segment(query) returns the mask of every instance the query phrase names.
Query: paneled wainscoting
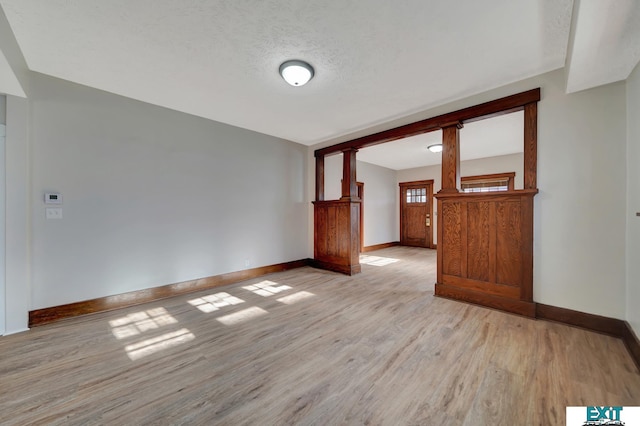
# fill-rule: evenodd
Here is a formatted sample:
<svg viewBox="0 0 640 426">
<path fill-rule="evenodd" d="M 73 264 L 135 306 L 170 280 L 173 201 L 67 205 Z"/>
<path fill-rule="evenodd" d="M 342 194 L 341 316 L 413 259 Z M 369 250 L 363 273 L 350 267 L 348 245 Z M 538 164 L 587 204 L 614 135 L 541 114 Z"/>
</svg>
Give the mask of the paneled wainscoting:
<svg viewBox="0 0 640 426">
<path fill-rule="evenodd" d="M 112 311 L 60 321 L 0 339 L 0 425 L 49 424 L 182 424 L 273 425 L 277 424 L 564 425 L 566 405 L 638 405 L 640 401 L 640 375 L 621 339 L 552 322 L 532 319 L 432 296 L 435 279 L 435 251 L 397 246 L 362 255 L 362 274 L 351 276 L 304 267 L 255 278 L 240 283 Z"/>
</svg>

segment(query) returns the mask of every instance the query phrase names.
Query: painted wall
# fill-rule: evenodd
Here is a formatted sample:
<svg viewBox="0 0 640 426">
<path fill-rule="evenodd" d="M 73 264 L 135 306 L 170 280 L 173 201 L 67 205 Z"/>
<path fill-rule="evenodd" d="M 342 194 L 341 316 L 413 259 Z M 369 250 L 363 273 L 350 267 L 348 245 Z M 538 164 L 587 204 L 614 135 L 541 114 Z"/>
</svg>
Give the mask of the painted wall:
<svg viewBox="0 0 640 426">
<path fill-rule="evenodd" d="M 640 114 L 640 64 L 635 69 L 627 81 L 626 89 L 627 113 L 627 206 L 626 210 L 627 230 L 626 237 L 627 287 L 627 320 L 635 331 L 636 335 L 640 337 L 640 217 L 636 216 L 636 212 L 640 212 L 640 122 L 638 118 Z"/>
<path fill-rule="evenodd" d="M 557 70 L 438 107 L 386 124 L 387 128 L 453 111 L 538 87 L 542 87 L 542 99 L 539 105 L 538 142 L 538 185 L 540 192 L 535 198 L 534 235 L 534 299 L 538 302 L 621 319 L 625 318 L 627 288 L 625 256 L 627 222 L 626 217 L 627 176 L 626 171 L 627 140 L 625 82 L 617 83 L 572 94 L 565 94 L 565 70 Z M 309 148 L 310 152 L 321 147 L 351 139 L 352 135 Z M 399 176 L 399 180 L 411 180 L 404 176 Z"/>
<path fill-rule="evenodd" d="M 5 201 L 5 287 L 5 298 L 6 302 L 5 317 L 5 333 L 9 334 L 26 330 L 28 326 L 28 312 L 30 308 L 31 287 L 30 282 L 30 235 L 29 231 L 30 225 L 29 196 L 30 192 L 29 179 L 29 142 L 28 138 L 29 108 L 27 99 L 7 96 L 5 152 L 5 180 L 6 184 Z"/>
<path fill-rule="evenodd" d="M 524 158 L 522 153 L 464 161 L 460 163 L 461 176 L 473 176 L 477 175 L 510 172 L 516 172 L 514 187 L 517 189 L 523 189 L 523 174 Z M 434 193 L 437 193 L 441 188 L 441 166 L 437 165 L 424 167 L 401 170 L 397 172 L 399 183 L 420 180 L 434 180 Z M 433 243 L 437 245 L 437 222 L 438 218 L 437 209 L 437 203 L 434 198 L 434 218 L 432 230 Z"/>
<path fill-rule="evenodd" d="M 0 124 L 0 336 L 5 335 L 6 321 L 6 316 L 5 312 L 6 308 L 5 293 L 5 255 L 6 251 L 5 246 L 5 190 L 6 186 L 5 179 L 5 138 L 6 126 L 4 124 Z M 5 96 L 1 96 L 3 105 L 5 100 Z M 4 115 L 0 116 L 0 117 L 4 123 Z"/>
<path fill-rule="evenodd" d="M 32 294 L 30 309 L 37 309 L 255 267 L 306 258 L 307 253 L 306 146 L 157 107 L 52 78 L 34 74 L 30 83 L 31 132 Z M 51 190 L 63 195 L 63 220 L 46 220 L 43 195 Z"/>
<path fill-rule="evenodd" d="M 357 173 L 357 180 L 364 183 L 364 245 L 368 246 L 398 241 L 399 237 L 398 220 L 398 200 L 396 171 L 383 167 L 364 162 L 357 161 L 356 169 Z M 338 200 L 341 196 L 342 165 L 343 158 L 341 154 L 325 157 L 325 200 Z"/>
</svg>

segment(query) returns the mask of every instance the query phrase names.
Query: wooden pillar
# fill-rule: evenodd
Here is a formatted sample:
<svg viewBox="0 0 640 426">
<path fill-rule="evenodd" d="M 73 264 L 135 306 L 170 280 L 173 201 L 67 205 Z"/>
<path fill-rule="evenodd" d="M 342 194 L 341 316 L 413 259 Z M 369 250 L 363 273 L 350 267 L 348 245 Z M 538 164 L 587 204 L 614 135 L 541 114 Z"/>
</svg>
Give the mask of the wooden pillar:
<svg viewBox="0 0 640 426">
<path fill-rule="evenodd" d="M 358 150 L 353 148 L 342 150 L 343 154 L 343 167 L 342 190 L 342 200 L 358 200 L 357 192 L 356 169 L 356 154 Z"/>
<path fill-rule="evenodd" d="M 524 189 L 536 189 L 537 185 L 537 104 L 535 101 L 534 103 L 526 104 L 524 110 L 524 176 Z"/>
<path fill-rule="evenodd" d="M 325 156 L 321 155 L 316 157 L 315 180 L 315 201 L 324 201 L 325 197 L 324 192 L 324 172 Z"/>
<path fill-rule="evenodd" d="M 460 154 L 459 131 L 462 127 L 462 123 L 456 122 L 442 127 L 442 140 L 443 144 L 442 159 L 442 176 L 441 189 L 438 193 L 455 193 L 459 192 L 460 184 Z"/>
</svg>

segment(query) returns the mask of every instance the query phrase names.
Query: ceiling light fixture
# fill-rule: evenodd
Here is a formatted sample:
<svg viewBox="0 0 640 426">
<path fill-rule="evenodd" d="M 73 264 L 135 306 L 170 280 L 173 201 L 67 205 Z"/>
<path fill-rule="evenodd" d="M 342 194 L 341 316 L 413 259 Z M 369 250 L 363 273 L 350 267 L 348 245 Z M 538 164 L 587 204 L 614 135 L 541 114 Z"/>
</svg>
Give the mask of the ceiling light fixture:
<svg viewBox="0 0 640 426">
<path fill-rule="evenodd" d="M 443 151 L 443 145 L 440 143 L 436 144 L 434 144 L 427 147 L 428 150 L 434 153 L 438 153 Z"/>
<path fill-rule="evenodd" d="M 307 83 L 314 75 L 314 68 L 309 64 L 300 60 L 290 60 L 281 64 L 279 68 L 279 72 L 283 79 L 289 84 L 293 86 L 301 86 Z"/>
</svg>

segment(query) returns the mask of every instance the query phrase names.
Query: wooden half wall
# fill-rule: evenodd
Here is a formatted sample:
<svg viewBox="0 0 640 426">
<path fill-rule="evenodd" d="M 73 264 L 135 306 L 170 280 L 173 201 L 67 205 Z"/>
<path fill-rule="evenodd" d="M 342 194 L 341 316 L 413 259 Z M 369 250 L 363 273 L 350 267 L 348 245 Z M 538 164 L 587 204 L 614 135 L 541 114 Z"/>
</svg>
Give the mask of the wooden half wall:
<svg viewBox="0 0 640 426">
<path fill-rule="evenodd" d="M 436 196 L 441 219 L 438 224 L 438 276 L 435 291 L 436 295 L 472 302 L 533 317 L 535 312 L 532 296 L 533 254 L 533 197 L 536 193 L 537 145 L 537 103 L 540 99 L 540 88 L 531 90 L 324 148 L 315 151 L 316 165 L 316 178 L 314 210 L 314 264 L 321 268 L 352 274 L 360 272 L 359 218 L 360 206 L 356 183 L 356 154 L 359 149 L 437 130 L 443 131 L 442 173 L 442 188 Z M 460 192 L 460 150 L 459 131 L 466 123 L 510 113 L 524 110 L 524 190 L 510 190 L 497 196 L 489 193 L 467 194 Z M 324 201 L 324 158 L 341 152 L 343 156 L 342 196 L 340 200 Z"/>
</svg>

